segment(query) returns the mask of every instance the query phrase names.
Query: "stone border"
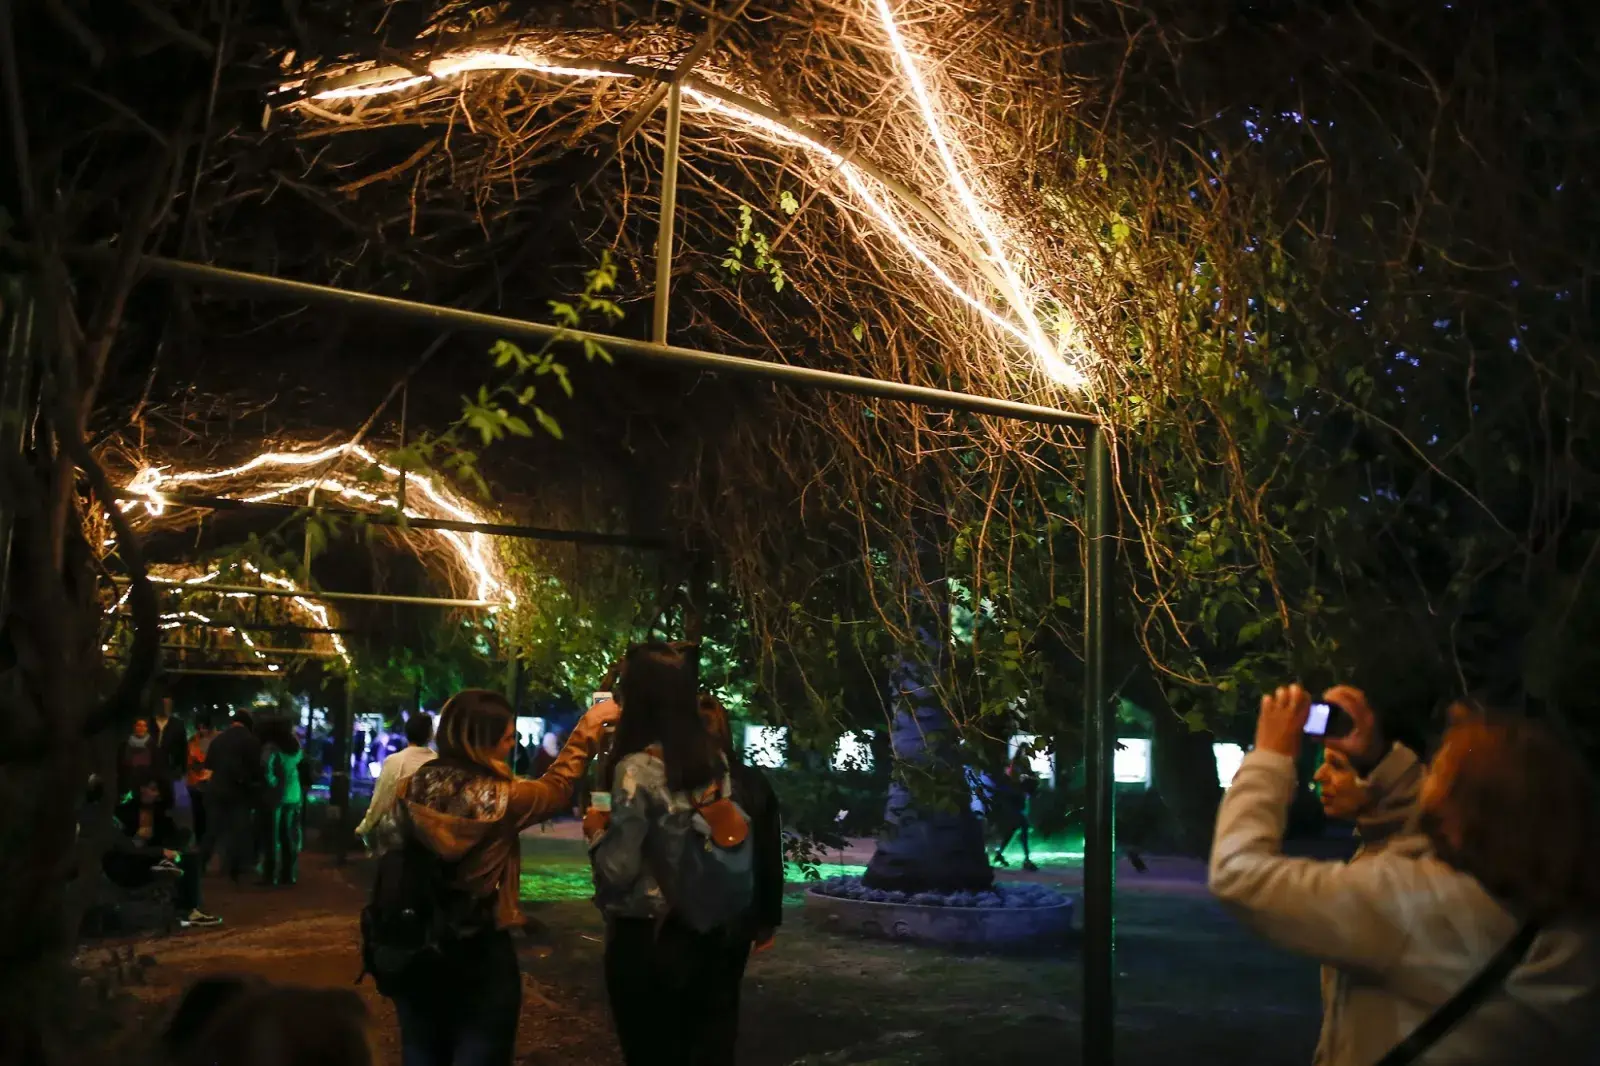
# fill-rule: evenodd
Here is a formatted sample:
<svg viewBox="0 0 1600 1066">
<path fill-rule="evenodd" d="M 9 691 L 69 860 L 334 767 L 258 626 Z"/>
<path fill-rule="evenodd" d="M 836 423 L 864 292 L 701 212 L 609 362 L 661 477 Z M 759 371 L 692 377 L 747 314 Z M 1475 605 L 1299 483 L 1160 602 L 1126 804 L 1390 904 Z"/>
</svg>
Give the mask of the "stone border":
<svg viewBox="0 0 1600 1066">
<path fill-rule="evenodd" d="M 803 903 L 806 923 L 828 932 L 902 941 L 977 947 L 1036 943 L 1052 938 L 1064 939 L 1071 933 L 1075 900 L 1068 896 L 1060 905 L 1040 907 L 958 907 L 869 901 L 826 895 L 814 887 L 808 889 Z"/>
</svg>

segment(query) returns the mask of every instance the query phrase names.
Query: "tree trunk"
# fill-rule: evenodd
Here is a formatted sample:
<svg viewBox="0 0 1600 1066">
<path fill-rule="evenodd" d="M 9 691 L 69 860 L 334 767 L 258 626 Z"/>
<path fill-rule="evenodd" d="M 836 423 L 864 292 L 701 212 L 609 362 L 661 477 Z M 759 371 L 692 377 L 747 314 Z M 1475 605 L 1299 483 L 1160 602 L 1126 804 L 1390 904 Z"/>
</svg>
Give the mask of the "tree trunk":
<svg viewBox="0 0 1600 1066">
<path fill-rule="evenodd" d="M 870 888 L 911 892 L 981 891 L 992 886 L 994 874 L 988 863 L 981 823 L 971 810 L 962 763 L 949 717 L 929 681 L 930 667 L 906 657 L 896 671 L 891 743 L 896 762 L 885 815 L 885 827 L 862 882 Z"/>
<path fill-rule="evenodd" d="M 1210 731 L 1192 731 L 1187 723 L 1169 710 L 1159 709 L 1151 713 L 1154 735 L 1152 766 L 1154 783 L 1165 805 L 1175 839 L 1172 843 L 1184 854 L 1203 856 L 1208 853 L 1221 794 L 1213 745 L 1216 737 Z"/>
</svg>

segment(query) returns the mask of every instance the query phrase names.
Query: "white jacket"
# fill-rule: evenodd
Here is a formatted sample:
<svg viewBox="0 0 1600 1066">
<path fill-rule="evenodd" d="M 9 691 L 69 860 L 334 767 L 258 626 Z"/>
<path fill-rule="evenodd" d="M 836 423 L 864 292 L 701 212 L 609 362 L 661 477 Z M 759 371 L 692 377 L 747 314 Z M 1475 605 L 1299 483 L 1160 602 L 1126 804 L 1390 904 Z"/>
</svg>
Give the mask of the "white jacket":
<svg viewBox="0 0 1600 1066">
<path fill-rule="evenodd" d="M 1517 931 L 1518 921 L 1472 878 L 1434 857 L 1424 837 L 1411 834 L 1394 839 L 1380 852 L 1348 864 L 1286 857 L 1280 854 L 1289 805 L 1297 783 L 1293 760 L 1278 753 L 1254 751 L 1245 758 L 1220 806 L 1208 879 L 1214 895 L 1252 929 L 1277 945 L 1318 960 L 1336 971 L 1317 1055 L 1318 1066 L 1371 1066 L 1475 976 Z M 1493 993 L 1419 1061 L 1430 1066 L 1600 1064 L 1600 939 L 1593 928 L 1559 924 L 1543 931 L 1503 988 Z"/>
</svg>

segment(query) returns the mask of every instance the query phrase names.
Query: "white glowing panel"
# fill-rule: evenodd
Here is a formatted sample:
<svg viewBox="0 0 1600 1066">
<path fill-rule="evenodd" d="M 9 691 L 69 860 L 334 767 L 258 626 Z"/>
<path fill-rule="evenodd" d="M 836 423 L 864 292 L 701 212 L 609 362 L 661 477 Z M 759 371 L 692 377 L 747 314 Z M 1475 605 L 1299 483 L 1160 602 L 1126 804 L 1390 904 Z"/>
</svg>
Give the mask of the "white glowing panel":
<svg viewBox="0 0 1600 1066">
<path fill-rule="evenodd" d="M 1228 788 L 1238 770 L 1244 756 L 1244 751 L 1241 745 L 1234 743 L 1214 743 L 1213 750 L 1217 769 L 1218 783 L 1224 789 Z"/>
<path fill-rule="evenodd" d="M 541 739 L 544 732 L 545 723 L 542 717 L 526 716 L 518 716 L 516 720 L 516 728 L 519 743 L 525 747 L 531 748 L 537 745 Z"/>
<path fill-rule="evenodd" d="M 838 740 L 832 759 L 832 768 L 837 771 L 871 771 L 874 764 L 870 742 L 874 735 L 872 731 L 844 733 Z"/>
<path fill-rule="evenodd" d="M 744 752 L 747 763 L 753 766 L 764 768 L 782 768 L 786 760 L 785 755 L 787 736 L 787 728 L 755 725 L 745 725 Z"/>
<path fill-rule="evenodd" d="M 1029 766 L 1031 771 L 1037 778 L 1053 787 L 1055 782 L 1055 768 L 1049 755 L 1039 750 L 1045 746 L 1037 735 L 1027 734 L 1018 734 L 1011 737 L 1008 746 L 1008 762 L 1016 757 L 1019 750 L 1024 746 L 1030 747 Z"/>
<path fill-rule="evenodd" d="M 1113 761 L 1113 780 L 1118 783 L 1129 783 L 1148 784 L 1150 777 L 1150 763 L 1151 741 L 1147 739 L 1133 738 L 1119 738 Z"/>
</svg>

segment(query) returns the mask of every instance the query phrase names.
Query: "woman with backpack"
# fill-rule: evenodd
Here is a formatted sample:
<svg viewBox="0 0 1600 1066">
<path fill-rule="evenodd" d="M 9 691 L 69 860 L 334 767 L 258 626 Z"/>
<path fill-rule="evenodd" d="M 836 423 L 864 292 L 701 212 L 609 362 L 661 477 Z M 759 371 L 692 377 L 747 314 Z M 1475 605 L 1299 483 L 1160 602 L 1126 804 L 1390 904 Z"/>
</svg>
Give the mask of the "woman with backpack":
<svg viewBox="0 0 1600 1066">
<path fill-rule="evenodd" d="M 748 817 L 734 800 L 730 766 L 721 743 L 701 718 L 695 674 L 681 650 L 660 642 L 634 646 L 626 656 L 614 696 L 622 709 L 613 749 L 615 760 L 609 780 L 601 779 L 586 821 L 598 905 L 606 916 L 605 975 L 608 999 L 627 1066 L 712 1062 L 715 1047 L 731 1047 L 715 990 L 723 985 L 732 945 L 751 936 L 748 923 L 754 893 L 753 850 Z"/>
<path fill-rule="evenodd" d="M 568 808 L 574 786 L 617 708 L 608 702 L 591 709 L 574 729 L 559 757 L 542 778 L 515 779 L 507 762 L 517 742 L 515 712 L 503 696 L 489 690 L 465 690 L 450 698 L 441 712 L 436 734 L 437 758 L 420 766 L 401 786 L 399 801 L 391 814 L 406 845 L 382 859 L 372 902 L 363 918 L 367 969 L 378 977 L 379 991 L 394 1000 L 401 1028 L 403 1066 L 509 1066 L 513 1057 L 522 986 L 511 932 L 526 923 L 519 902 L 521 831 Z M 398 901 L 401 911 L 418 909 L 405 895 L 419 881 L 433 887 L 424 908 L 436 916 L 424 951 L 398 950 L 370 931 L 390 924 L 386 900 Z M 397 967 L 392 961 L 410 954 L 412 960 Z"/>
</svg>

